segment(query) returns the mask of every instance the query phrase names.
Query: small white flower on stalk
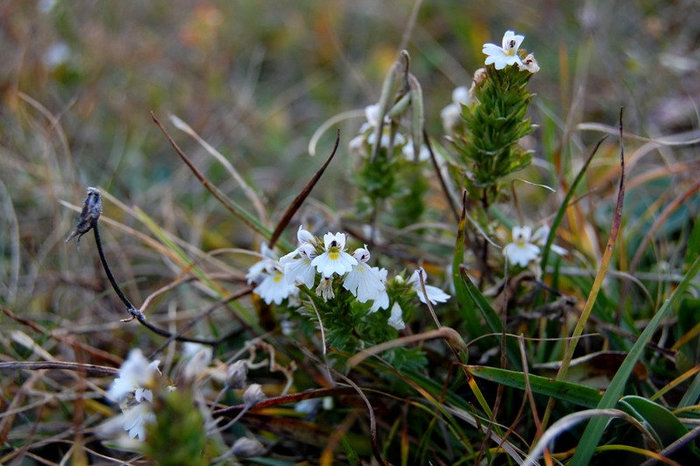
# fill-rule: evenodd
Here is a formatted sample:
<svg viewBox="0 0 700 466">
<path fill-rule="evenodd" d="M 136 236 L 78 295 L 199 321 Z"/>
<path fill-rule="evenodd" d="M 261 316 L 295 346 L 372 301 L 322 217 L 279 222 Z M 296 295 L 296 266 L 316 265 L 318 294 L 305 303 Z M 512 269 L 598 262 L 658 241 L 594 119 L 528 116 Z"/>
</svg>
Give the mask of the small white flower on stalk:
<svg viewBox="0 0 700 466">
<path fill-rule="evenodd" d="M 500 70 L 508 66 L 517 64 L 522 69 L 523 64 L 517 52 L 524 39 L 524 35 L 516 35 L 513 30 L 508 30 L 504 35 L 502 41 L 502 47 L 492 43 L 485 43 L 481 52 L 487 55 L 485 62 L 486 65 L 493 64 L 496 70 Z"/>
<path fill-rule="evenodd" d="M 212 348 L 201 344 L 190 342 L 185 342 L 183 351 L 186 361 L 183 371 L 183 375 L 186 380 L 193 380 L 203 373 L 212 361 Z"/>
<path fill-rule="evenodd" d="M 384 290 L 380 292 L 378 296 L 374 298 L 373 303 L 368 313 L 374 313 L 381 309 L 387 309 L 389 306 L 389 298 L 388 294 L 386 290 L 387 274 L 387 270 L 383 268 L 373 267 L 371 268 L 377 275 L 384 286 Z"/>
<path fill-rule="evenodd" d="M 284 269 L 284 274 L 290 282 L 299 283 L 303 284 L 308 288 L 312 288 L 315 280 L 316 269 L 312 264 L 312 260 L 316 255 L 315 247 L 308 242 L 300 245 L 294 252 L 282 257 L 280 261 Z"/>
<path fill-rule="evenodd" d="M 531 239 L 533 243 L 537 245 L 543 249 L 545 245 L 550 232 L 550 227 L 547 225 L 541 225 L 533 234 Z M 567 255 L 568 251 L 558 245 L 552 244 L 550 248 L 552 252 L 562 256 Z"/>
<path fill-rule="evenodd" d="M 264 278 L 264 274 L 277 260 L 277 256 L 264 242 L 261 246 L 261 260 L 251 266 L 246 274 L 246 278 L 249 285 L 255 282 L 258 283 Z"/>
<path fill-rule="evenodd" d="M 118 376 L 113 382 L 107 394 L 110 399 L 117 402 L 123 401 L 129 394 L 133 393 L 134 399 L 138 402 L 145 400 L 150 401 L 154 400 L 151 388 L 155 386 L 156 378 L 161 374 L 158 368 L 159 360 L 149 362 L 143 355 L 140 349 L 133 349 L 120 368 Z"/>
<path fill-rule="evenodd" d="M 438 287 L 427 285 L 427 275 L 424 269 L 420 268 L 415 270 L 407 282 L 407 284 L 411 285 L 413 289 L 417 294 L 422 303 L 426 304 L 426 299 L 425 294 L 427 294 L 427 297 L 431 304 L 443 303 L 450 299 L 451 296 L 446 293 Z M 422 276 L 426 293 L 424 293 L 421 284 L 420 276 Z"/>
<path fill-rule="evenodd" d="M 261 275 L 263 278 L 259 285 L 252 291 L 261 297 L 268 305 L 272 303 L 279 305 L 283 300 L 295 295 L 298 293 L 298 288 L 289 280 L 285 276 L 282 265 L 278 262 L 270 262 L 265 272 Z"/>
<path fill-rule="evenodd" d="M 324 240 L 325 252 L 313 259 L 311 263 L 323 277 L 328 278 L 335 274 L 342 275 L 351 271 L 353 266 L 357 265 L 357 260 L 352 256 L 344 251 L 346 239 L 345 234 L 341 233 L 333 234 L 329 232 L 324 235 Z"/>
<path fill-rule="evenodd" d="M 451 133 L 461 120 L 462 105 L 469 105 L 471 102 L 473 97 L 469 89 L 465 86 L 459 86 L 452 91 L 452 102 L 442 109 L 440 113 L 444 129 L 447 134 Z"/>
<path fill-rule="evenodd" d="M 145 427 L 146 429 L 146 424 L 155 422 L 156 420 L 155 414 L 152 412 L 150 403 L 140 403 L 125 410 L 122 415 L 119 416 L 123 429 L 127 431 L 130 438 L 136 438 L 139 440 L 144 440 L 146 436 Z"/>
<path fill-rule="evenodd" d="M 523 267 L 527 267 L 528 263 L 538 258 L 540 252 L 540 248 L 531 242 L 532 230 L 528 225 L 524 227 L 513 227 L 512 234 L 513 241 L 505 246 L 503 252 L 509 262 Z"/>
<path fill-rule="evenodd" d="M 385 286 L 380 277 L 367 263 L 371 255 L 366 247 L 356 249 L 352 255 L 356 259 L 357 263 L 347 275 L 344 280 L 343 287 L 356 297 L 359 302 L 364 303 L 378 298 L 381 292 L 385 291 Z"/>
<path fill-rule="evenodd" d="M 405 324 L 402 318 L 402 310 L 399 304 L 395 302 L 392 307 L 390 316 L 387 322 L 389 326 L 393 327 L 397 330 L 401 330 L 405 328 Z"/>
<path fill-rule="evenodd" d="M 402 148 L 402 153 L 407 160 L 412 161 L 423 161 L 430 160 L 430 153 L 426 145 L 422 145 L 418 155 L 418 157 L 416 157 L 413 145 L 413 143 L 410 139 Z"/>
<path fill-rule="evenodd" d="M 333 283 L 331 278 L 322 277 L 319 284 L 316 289 L 316 294 L 320 296 L 326 302 L 329 300 L 334 298 L 335 296 L 333 288 Z"/>
<path fill-rule="evenodd" d="M 538 72 L 540 69 L 538 63 L 533 54 L 528 54 L 526 58 L 522 62 L 519 66 L 520 70 L 526 70 L 533 74 Z"/>
</svg>

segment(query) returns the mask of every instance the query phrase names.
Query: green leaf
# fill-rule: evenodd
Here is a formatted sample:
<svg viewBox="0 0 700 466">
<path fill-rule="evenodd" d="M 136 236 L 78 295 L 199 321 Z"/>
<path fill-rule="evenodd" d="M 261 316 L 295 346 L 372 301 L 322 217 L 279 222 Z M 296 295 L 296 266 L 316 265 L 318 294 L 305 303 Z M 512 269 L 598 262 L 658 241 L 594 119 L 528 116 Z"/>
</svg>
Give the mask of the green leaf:
<svg viewBox="0 0 700 466">
<path fill-rule="evenodd" d="M 587 386 L 569 382 L 557 381 L 551 378 L 528 374 L 529 383 L 532 390 L 535 393 L 552 397 L 562 401 L 565 401 L 589 408 L 593 408 L 597 406 L 600 401 L 601 397 L 600 393 L 595 389 Z M 524 390 L 526 389 L 525 374 L 521 372 L 485 366 L 474 366 L 470 365 L 468 368 L 474 376 L 507 386 Z"/>
<path fill-rule="evenodd" d="M 474 305 L 480 312 L 484 318 L 488 326 L 493 333 L 503 333 L 503 328 L 501 319 L 486 299 L 472 282 L 464 270 L 461 270 L 461 283 L 465 288 Z M 506 347 L 506 353 L 509 361 L 515 370 L 522 370 L 522 365 L 520 355 L 520 351 L 517 342 L 511 338 L 507 338 L 505 343 Z"/>
<path fill-rule="evenodd" d="M 665 447 L 686 434 L 688 430 L 673 413 L 664 407 L 654 402 L 642 397 L 633 395 L 622 397 L 618 403 L 618 407 L 636 418 L 651 431 L 655 434 L 660 444 Z"/>
<path fill-rule="evenodd" d="M 675 303 L 688 287 L 690 283 L 700 271 L 700 257 L 696 257 L 688 272 L 670 297 L 664 303 L 651 320 L 630 350 L 627 357 L 619 369 L 597 407 L 603 409 L 614 407 L 622 394 L 626 383 L 645 347 L 666 316 L 672 309 Z M 581 466 L 589 464 L 592 457 L 605 429 L 606 419 L 597 418 L 590 421 L 580 441 L 573 458 L 570 463 L 573 466 Z"/>
</svg>

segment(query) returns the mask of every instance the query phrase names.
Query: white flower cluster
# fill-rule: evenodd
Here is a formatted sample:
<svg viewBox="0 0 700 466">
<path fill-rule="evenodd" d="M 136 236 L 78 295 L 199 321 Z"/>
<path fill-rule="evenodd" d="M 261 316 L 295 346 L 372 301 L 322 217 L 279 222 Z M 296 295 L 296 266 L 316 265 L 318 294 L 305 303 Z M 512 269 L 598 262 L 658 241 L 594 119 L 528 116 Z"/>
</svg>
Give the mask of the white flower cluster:
<svg viewBox="0 0 700 466">
<path fill-rule="evenodd" d="M 391 121 L 388 115 L 385 119 L 380 142 L 380 147 L 387 149 L 392 148 L 395 150 L 400 150 L 402 155 L 407 159 L 413 161 L 424 161 L 430 159 L 430 153 L 424 144 L 416 157 L 412 141 L 399 132 L 395 132 L 392 136 Z M 374 104 L 365 107 L 365 113 L 366 121 L 361 127 L 357 136 L 350 141 L 349 146 L 350 151 L 365 157 L 369 155 L 369 151 L 376 139 L 375 129 L 379 126 L 380 122 L 379 109 L 379 104 Z"/>
<path fill-rule="evenodd" d="M 110 420 L 102 430 L 109 431 L 115 426 L 128 432 L 129 437 L 141 440 L 145 439 L 145 425 L 155 421 L 155 415 L 152 410 L 153 394 L 151 389 L 154 388 L 161 374 L 158 368 L 159 360 L 149 362 L 138 348 L 130 352 L 128 357 L 119 369 L 118 377 L 114 380 L 107 393 L 109 399 L 120 404 L 122 414 Z"/>
<path fill-rule="evenodd" d="M 297 233 L 298 248 L 278 259 L 267 247 L 263 248 L 263 259 L 251 266 L 246 276 L 249 284 L 255 283 L 254 293 L 258 295 L 268 304 L 280 304 L 286 299 L 293 300 L 298 297 L 300 284 L 313 291 L 326 302 L 335 298 L 334 283 L 336 279 L 342 280 L 342 287 L 354 296 L 359 303 L 371 302 L 370 313 L 389 308 L 390 299 L 386 289 L 388 270 L 368 265 L 370 253 L 366 245 L 357 249 L 351 254 L 346 251 L 346 235 L 340 232 L 334 233 L 329 232 L 324 235 L 322 241 L 300 226 Z M 426 304 L 426 297 L 421 285 L 419 273 L 423 274 L 423 283 L 427 278 L 422 268 L 415 271 L 407 283 L 415 291 L 422 302 Z M 445 302 L 451 297 L 437 287 L 426 285 L 427 299 L 433 304 Z M 388 324 L 397 329 L 404 328 L 399 304 L 394 302 Z M 318 285 L 314 288 L 318 276 Z"/>
<path fill-rule="evenodd" d="M 525 35 L 516 35 L 514 31 L 509 30 L 504 33 L 501 46 L 491 43 L 485 43 L 481 51 L 488 56 L 485 61 L 486 66 L 492 64 L 498 70 L 504 69 L 506 66 L 517 65 L 520 70 L 526 70 L 533 74 L 539 71 L 540 68 L 533 54 L 530 54 L 523 60 L 517 52 L 524 39 Z"/>
<path fill-rule="evenodd" d="M 543 225 L 533 233 L 531 227 L 527 226 L 517 226 L 512 229 L 512 242 L 507 244 L 504 248 L 503 252 L 508 261 L 513 264 L 523 267 L 527 267 L 529 263 L 539 260 L 541 249 L 545 246 L 550 230 L 549 226 Z M 562 255 L 566 255 L 568 251 L 552 243 L 551 250 L 557 254 Z"/>
</svg>

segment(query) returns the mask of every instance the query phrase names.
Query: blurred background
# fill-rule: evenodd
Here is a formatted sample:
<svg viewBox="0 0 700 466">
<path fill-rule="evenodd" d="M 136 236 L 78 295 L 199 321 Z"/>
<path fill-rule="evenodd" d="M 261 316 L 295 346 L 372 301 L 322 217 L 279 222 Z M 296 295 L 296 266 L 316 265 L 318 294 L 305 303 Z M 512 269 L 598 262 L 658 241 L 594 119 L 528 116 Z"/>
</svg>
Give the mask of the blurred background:
<svg viewBox="0 0 700 466">
<path fill-rule="evenodd" d="M 105 287 L 91 240 L 77 246 L 63 244 L 77 216 L 58 201 L 80 205 L 87 186 L 98 186 L 128 206 L 139 206 L 161 226 L 202 250 L 235 246 L 253 248 L 253 234 L 229 215 L 191 174 L 150 119 L 154 111 L 198 167 L 227 194 L 245 204 L 246 199 L 226 171 L 191 138 L 174 128 L 168 117 L 175 114 L 229 159 L 262 198 L 273 223 L 330 151 L 335 133 L 333 128 L 321 138 L 315 159 L 307 153 L 310 137 L 328 119 L 348 110 L 359 109 L 378 100 L 382 79 L 403 46 L 410 52 L 412 70 L 423 86 L 428 132 L 438 139 L 442 133 L 439 112 L 450 100 L 453 87 L 470 84 L 473 71 L 483 63 L 482 43 L 499 42 L 506 29 L 526 35 L 523 47 L 535 53 L 542 69 L 530 82 L 537 95 L 531 117 L 543 127 L 532 143 L 536 151 L 547 145 L 541 139 L 573 141 L 569 155 L 579 163 L 599 133 L 572 130 L 582 121 L 616 126 L 620 106 L 626 107 L 626 131 L 646 138 L 684 133 L 697 127 L 700 10 L 693 0 L 583 1 L 411 1 L 407 0 L 247 1 L 5 1 L 0 2 L 0 302 L 19 313 L 56 325 L 114 322 L 114 309 L 99 294 Z M 163 273 L 159 253 L 120 230 L 105 228 L 105 243 L 137 303 L 161 281 Z M 313 193 L 314 201 L 332 210 L 347 207 L 351 168 L 356 164 L 346 147 L 364 118 L 342 120 L 340 154 Z M 138 221 L 106 199 L 104 215 L 138 229 Z M 654 163 L 670 155 L 662 150 L 654 156 Z"/>
</svg>

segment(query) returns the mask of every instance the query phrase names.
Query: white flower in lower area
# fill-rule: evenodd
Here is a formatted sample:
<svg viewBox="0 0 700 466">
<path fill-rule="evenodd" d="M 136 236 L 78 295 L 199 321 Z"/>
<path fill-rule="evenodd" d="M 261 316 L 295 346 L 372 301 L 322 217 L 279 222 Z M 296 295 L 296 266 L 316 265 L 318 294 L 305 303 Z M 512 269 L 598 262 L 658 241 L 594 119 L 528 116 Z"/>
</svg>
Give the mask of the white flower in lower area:
<svg viewBox="0 0 700 466">
<path fill-rule="evenodd" d="M 517 64 L 519 66 L 523 64 L 517 52 L 524 39 L 524 35 L 516 35 L 513 31 L 509 30 L 504 35 L 502 41 L 502 48 L 495 44 L 489 43 L 484 44 L 481 52 L 487 55 L 485 62 L 486 65 L 493 64 L 496 70 L 500 70 L 508 66 Z"/>
<path fill-rule="evenodd" d="M 263 279 L 258 286 L 252 291 L 261 297 L 268 305 L 272 303 L 279 305 L 285 299 L 298 293 L 298 288 L 286 278 L 281 266 L 279 263 L 275 263 L 272 269 L 262 274 Z"/>
<path fill-rule="evenodd" d="M 522 267 L 526 267 L 530 261 L 537 259 L 540 253 L 540 248 L 531 242 L 532 231 L 530 227 L 527 226 L 523 227 L 513 227 L 512 234 L 513 241 L 505 246 L 503 252 L 509 262 L 518 265 Z"/>
<path fill-rule="evenodd" d="M 341 233 L 333 234 L 329 232 L 324 235 L 324 243 L 325 249 L 324 253 L 314 258 L 311 263 L 323 277 L 329 278 L 334 274 L 343 275 L 351 271 L 353 266 L 357 265 L 357 260 L 352 256 L 344 251 L 346 239 L 345 234 Z"/>
<path fill-rule="evenodd" d="M 446 293 L 438 287 L 427 285 L 427 275 L 424 269 L 420 268 L 415 270 L 407 282 L 416 292 L 421 302 L 426 304 L 426 295 L 431 304 L 443 303 L 450 299 L 451 296 Z M 424 293 L 421 285 L 420 276 L 422 276 L 426 293 Z"/>
<path fill-rule="evenodd" d="M 375 312 L 381 309 L 387 309 L 389 306 L 389 297 L 386 288 L 387 276 L 388 272 L 385 268 L 372 267 L 372 269 L 377 275 L 382 283 L 385 287 L 383 291 L 375 298 L 374 297 L 373 303 L 369 311 L 369 313 Z"/>
<path fill-rule="evenodd" d="M 152 401 L 153 397 L 152 393 L 150 389 L 154 387 L 157 377 L 161 374 L 158 368 L 159 360 L 149 362 L 143 355 L 140 349 L 133 349 L 122 365 L 119 370 L 118 376 L 113 382 L 107 394 L 110 399 L 116 402 L 122 402 L 128 395 L 133 393 L 134 399 L 138 402 L 145 400 Z"/>
<path fill-rule="evenodd" d="M 356 249 L 353 255 L 357 263 L 347 275 L 344 280 L 343 287 L 355 296 L 359 302 L 364 303 L 370 300 L 377 299 L 380 294 L 385 290 L 385 286 L 380 277 L 374 269 L 366 264 L 370 257 L 370 254 L 366 247 Z"/>
<path fill-rule="evenodd" d="M 543 249 L 546 244 L 547 239 L 550 233 L 550 227 L 547 225 L 541 225 L 533 234 L 531 239 L 533 243 L 537 245 Z M 550 248 L 552 252 L 553 252 L 559 255 L 567 255 L 568 251 L 562 247 L 552 244 Z"/>
<path fill-rule="evenodd" d="M 402 310 L 399 304 L 395 302 L 392 307 L 390 316 L 387 322 L 389 326 L 393 327 L 397 330 L 401 330 L 405 328 L 405 324 L 402 318 Z"/>
<path fill-rule="evenodd" d="M 284 269 L 284 274 L 290 282 L 303 284 L 308 288 L 312 288 L 315 280 L 316 269 L 312 264 L 312 259 L 317 255 L 314 246 L 309 243 L 304 243 L 291 253 L 281 258 L 280 262 Z"/>
<path fill-rule="evenodd" d="M 322 277 L 319 284 L 316 289 L 316 294 L 320 296 L 326 302 L 329 300 L 334 298 L 335 296 L 333 288 L 333 283 L 331 278 Z"/>
<path fill-rule="evenodd" d="M 264 242 L 261 246 L 261 260 L 251 266 L 246 274 L 246 278 L 249 285 L 253 283 L 258 283 L 263 280 L 264 274 L 274 267 L 274 265 L 277 261 L 277 256 Z"/>
<path fill-rule="evenodd" d="M 203 373 L 212 361 L 212 347 L 192 342 L 187 342 L 184 344 L 183 355 L 187 362 L 185 364 L 182 372 L 185 379 L 188 380 L 193 380 Z"/>
<path fill-rule="evenodd" d="M 123 429 L 128 432 L 129 438 L 136 438 L 140 440 L 144 440 L 146 436 L 146 424 L 155 422 L 156 420 L 155 414 L 152 411 L 150 403 L 140 403 L 126 409 L 120 417 Z"/>
</svg>

